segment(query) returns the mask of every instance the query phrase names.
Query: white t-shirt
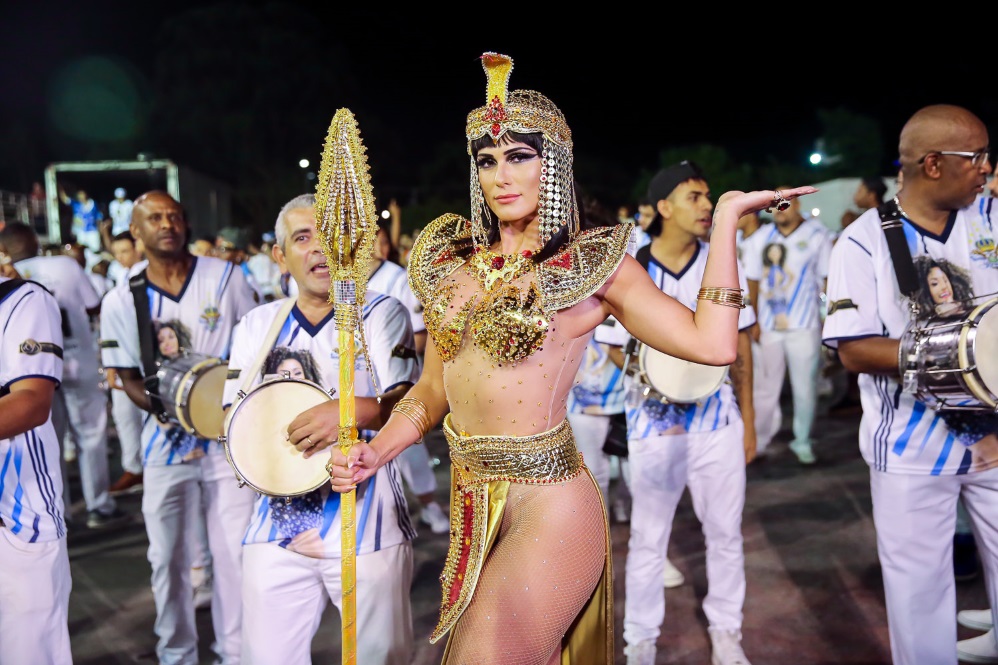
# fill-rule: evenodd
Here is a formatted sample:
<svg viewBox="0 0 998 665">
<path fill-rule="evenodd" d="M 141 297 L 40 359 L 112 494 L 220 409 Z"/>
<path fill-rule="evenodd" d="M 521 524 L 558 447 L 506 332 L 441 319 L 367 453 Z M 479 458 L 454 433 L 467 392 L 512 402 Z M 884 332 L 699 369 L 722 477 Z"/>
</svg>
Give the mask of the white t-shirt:
<svg viewBox="0 0 998 665">
<path fill-rule="evenodd" d="M 958 435 L 948 427 L 939 413 L 903 390 L 896 375 L 860 373 L 858 380 L 863 408 L 859 437 L 860 451 L 869 465 L 879 471 L 918 475 L 951 475 L 990 469 L 998 464 L 998 451 L 969 448 L 979 437 Z M 891 256 L 877 210 L 871 208 L 843 230 L 832 251 L 828 284 L 829 311 L 823 327 L 823 342 L 836 349 L 840 341 L 873 337 L 901 339 L 910 323 L 908 300 L 900 294 Z M 952 215 L 944 233 L 935 237 L 905 220 L 903 228 L 913 260 L 920 262 L 924 256 L 949 263 L 949 272 L 969 279 L 975 297 L 992 296 L 998 291 L 998 260 L 994 229 L 998 214 L 992 198 L 979 197 L 973 204 Z M 991 368 L 998 359 L 982 358 Z M 973 305 L 987 303 L 988 299 L 979 299 Z"/>
<path fill-rule="evenodd" d="M 63 318 L 62 325 L 65 360 L 63 379 L 67 380 L 95 377 L 99 370 L 99 350 L 88 311 L 101 306 L 101 298 L 85 271 L 72 257 L 62 255 L 33 257 L 16 262 L 15 266 L 21 276 L 38 282 L 43 285 L 54 295 Z"/>
<path fill-rule="evenodd" d="M 367 289 L 395 297 L 409 310 L 414 334 L 426 330 L 423 315 L 423 307 L 414 294 L 408 282 L 408 275 L 406 269 L 399 265 L 390 261 L 382 261 L 381 264 L 369 278 Z"/>
<path fill-rule="evenodd" d="M 715 393 L 697 403 L 686 404 L 676 403 L 664 403 L 653 397 L 653 392 L 637 406 L 627 405 L 628 439 L 638 439 L 661 435 L 667 432 L 675 432 L 677 425 L 683 432 L 699 432 L 712 431 L 728 425 L 732 419 L 740 419 L 740 413 L 730 381 L 726 379 Z M 652 257 L 647 268 L 650 276 L 663 292 L 673 297 L 693 311 L 697 309 L 697 298 L 706 265 L 709 244 L 698 240 L 697 250 L 686 267 L 676 275 Z M 740 310 L 738 325 L 740 330 L 745 330 L 756 322 L 753 307 L 746 307 Z M 739 283 L 743 291 L 748 289 L 744 271 L 739 263 Z M 629 374 L 626 379 L 629 386 L 638 380 Z"/>
<path fill-rule="evenodd" d="M 129 230 L 132 212 L 134 206 L 133 201 L 126 199 L 122 200 L 114 199 L 108 204 L 108 210 L 109 214 L 112 219 L 112 226 L 111 235 L 114 236 L 125 231 Z"/>
<path fill-rule="evenodd" d="M 243 542 L 249 544 L 274 542 L 293 551 L 319 558 L 340 557 L 340 494 L 332 492 L 327 483 L 318 489 L 287 501 L 282 497 L 259 496 Z M 363 308 L 364 330 L 380 392 L 385 392 L 402 383 L 414 384 L 418 377 L 409 313 L 397 299 L 368 290 Z M 415 537 L 398 469 L 393 460 L 356 489 L 357 554 L 365 554 L 402 543 Z M 289 349 L 297 355 L 304 377 L 328 391 L 339 387 L 339 337 L 333 311 L 318 325 L 312 325 L 295 305 L 288 316 L 253 386 L 260 384 L 268 369 L 279 370 L 278 360 L 284 358 Z M 284 302 L 279 300 L 259 307 L 248 313 L 235 329 L 223 404 L 237 409 L 238 392 L 246 380 L 239 372 L 253 365 L 261 344 Z M 359 334 L 355 334 L 354 395 L 361 397 L 376 396 L 375 384 L 369 373 Z M 359 437 L 369 441 L 375 432 L 361 430 Z M 297 415 L 288 413 L 288 424 Z"/>
<path fill-rule="evenodd" d="M 152 324 L 168 324 L 174 329 L 179 347 L 215 358 L 228 359 L 232 329 L 242 316 L 257 305 L 255 293 L 247 283 L 241 270 L 233 264 L 214 257 L 195 257 L 185 285 L 177 297 L 168 294 L 149 283 L 147 289 Z M 143 368 L 134 298 L 127 282 L 110 291 L 104 298 L 101 316 L 101 344 L 103 364 L 107 368 Z M 143 464 L 147 466 L 178 464 L 204 453 L 225 455 L 224 448 L 217 440 L 201 439 L 172 424 L 163 424 L 150 414 L 146 414 L 141 437 Z"/>
<path fill-rule="evenodd" d="M 7 530 L 24 542 L 45 542 L 60 539 L 66 535 L 65 527 L 60 447 L 50 416 L 44 424 L 9 438 L 0 438 L 0 495 L 0 514 Z M 29 282 L 17 288 L 0 301 L 0 378 L 0 394 L 8 393 L 11 385 L 21 379 L 43 377 L 60 385 L 63 370 L 61 318 L 58 303 L 50 294 L 38 285 Z M 0 285 L 10 280 L 0 277 Z"/>
<path fill-rule="evenodd" d="M 765 331 L 795 329 L 821 329 L 821 297 L 828 272 L 828 264 L 832 243 L 832 235 L 819 219 L 813 217 L 805 220 L 788 236 L 784 236 L 773 222 L 763 225 L 741 244 L 741 256 L 747 278 L 759 282 L 758 297 L 758 317 L 761 328 Z"/>
<path fill-rule="evenodd" d="M 605 344 L 600 343 L 594 336 L 589 341 L 581 364 L 576 376 L 576 382 L 569 394 L 566 408 L 568 413 L 582 413 L 600 415 L 610 415 L 624 412 L 625 384 L 623 372 L 611 359 Z M 616 325 L 615 320 L 611 317 L 597 328 Z"/>
<path fill-rule="evenodd" d="M 274 259 L 268 254 L 260 252 L 246 259 L 246 264 L 260 288 L 262 295 L 268 298 L 278 297 L 280 290 L 280 268 Z"/>
</svg>

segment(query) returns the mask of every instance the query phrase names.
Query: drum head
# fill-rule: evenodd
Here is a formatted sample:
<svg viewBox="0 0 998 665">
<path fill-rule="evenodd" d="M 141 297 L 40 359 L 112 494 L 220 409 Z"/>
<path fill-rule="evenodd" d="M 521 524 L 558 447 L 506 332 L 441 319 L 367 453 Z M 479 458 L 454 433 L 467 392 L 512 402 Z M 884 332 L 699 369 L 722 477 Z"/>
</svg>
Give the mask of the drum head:
<svg viewBox="0 0 998 665">
<path fill-rule="evenodd" d="M 330 396 L 314 383 L 289 379 L 276 379 L 259 384 L 232 406 L 225 425 L 226 433 L 225 446 L 231 464 L 239 477 L 259 492 L 272 496 L 297 496 L 321 487 L 330 478 L 324 466 L 329 457 L 328 453 L 321 452 L 307 459 L 287 440 L 287 426 L 304 410 L 331 400 Z"/>
<path fill-rule="evenodd" d="M 977 367 L 974 371 L 966 374 L 965 379 L 974 396 L 987 406 L 994 408 L 998 394 L 998 306 L 998 299 L 994 299 L 979 306 L 970 314 L 960 337 L 959 360 L 962 368 Z"/>
<path fill-rule="evenodd" d="M 713 394 L 722 384 L 727 372 L 727 366 L 715 366 L 705 365 L 677 358 L 658 351 L 646 345 L 642 345 L 639 355 L 639 361 L 641 369 L 651 386 L 670 401 L 678 403 L 694 403 Z"/>
<path fill-rule="evenodd" d="M 190 425 L 198 437 L 215 440 L 222 434 L 225 415 L 221 405 L 221 400 L 228 371 L 228 363 L 219 363 L 211 366 L 201 372 L 195 380 L 191 388 L 186 401 L 186 410 Z"/>
</svg>

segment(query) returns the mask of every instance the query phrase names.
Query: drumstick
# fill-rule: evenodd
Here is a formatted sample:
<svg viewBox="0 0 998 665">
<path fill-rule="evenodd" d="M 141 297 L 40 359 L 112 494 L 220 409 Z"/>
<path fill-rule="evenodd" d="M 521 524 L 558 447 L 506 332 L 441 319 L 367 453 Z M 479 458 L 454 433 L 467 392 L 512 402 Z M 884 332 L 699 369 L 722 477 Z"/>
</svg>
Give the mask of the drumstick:
<svg viewBox="0 0 998 665">
<path fill-rule="evenodd" d="M 330 125 L 321 162 L 316 192 L 316 222 L 317 234 L 330 270 L 332 299 L 339 338 L 339 428 L 337 445 L 345 455 L 357 441 L 354 383 L 355 331 L 361 332 L 361 344 L 366 346 L 361 315 L 370 268 L 374 259 L 377 219 L 364 148 L 354 116 L 347 108 L 337 110 Z M 354 665 L 356 661 L 356 541 L 356 490 L 341 494 L 342 665 Z M 365 351 L 370 374 L 370 354 Z"/>
</svg>

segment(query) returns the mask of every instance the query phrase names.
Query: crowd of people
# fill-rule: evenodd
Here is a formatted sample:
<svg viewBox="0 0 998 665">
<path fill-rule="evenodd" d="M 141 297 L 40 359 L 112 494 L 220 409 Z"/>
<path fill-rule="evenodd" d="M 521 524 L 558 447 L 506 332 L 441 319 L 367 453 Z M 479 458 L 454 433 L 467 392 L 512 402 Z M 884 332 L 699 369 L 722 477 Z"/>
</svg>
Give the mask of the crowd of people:
<svg viewBox="0 0 998 665">
<path fill-rule="evenodd" d="M 471 219 L 450 213 L 426 224 L 409 247 L 402 237 L 398 203 L 380 223 L 357 332 L 365 342 L 354 368 L 357 443 L 340 451 L 340 325 L 330 294 L 332 269 L 317 221 L 317 196 L 296 195 L 275 212 L 273 229 L 253 240 L 245 228 L 227 227 L 209 235 L 190 226 L 181 203 L 164 191 L 146 191 L 132 201 L 117 191 L 107 221 L 85 191 L 59 197 L 75 211 L 72 243 L 47 250 L 33 224 L 8 223 L 0 229 L 0 459 L 0 542 L 0 663 L 70 663 L 68 534 L 75 529 L 106 529 L 126 518 L 115 497 L 140 491 L 155 612 L 156 655 L 160 663 L 197 663 L 196 608 L 210 603 L 218 663 L 306 663 L 326 606 L 344 611 L 343 493 L 357 492 L 356 650 L 359 663 L 409 664 L 416 638 L 444 642 L 444 663 L 612 663 L 621 649 L 628 665 L 659 663 L 666 588 L 685 582 L 667 555 L 677 506 L 687 491 L 704 534 L 707 584 L 702 606 L 714 665 L 750 665 L 741 641 L 746 578 L 742 531 L 747 466 L 766 456 L 783 423 L 784 378 L 792 397 L 790 450 L 802 466 L 821 459 L 821 441 L 813 431 L 822 363 L 838 363 L 849 378 L 842 400 L 855 399 L 862 412 L 858 448 L 868 465 L 892 659 L 896 665 L 998 661 L 994 627 L 998 582 L 998 534 L 988 506 L 998 507 L 998 433 L 993 376 L 980 376 L 954 410 L 919 369 L 910 338 L 929 322 L 988 315 L 977 301 L 998 291 L 992 205 L 995 189 L 985 123 L 967 108 L 937 104 L 915 110 L 899 135 L 900 188 L 886 200 L 883 178 L 863 179 L 837 232 L 801 209 L 808 185 L 713 194 L 705 171 L 689 160 L 665 166 L 651 178 L 645 199 L 612 217 L 576 183 L 569 121 L 552 101 L 537 91 L 508 89 L 512 59 L 486 52 L 487 99 L 466 117 Z M 278 379 L 310 383 L 329 395 L 281 420 L 281 432 L 300 459 L 327 458 L 324 482 L 286 496 L 232 480 L 234 462 L 221 431 L 209 431 L 164 388 L 171 378 L 225 363 L 221 413 L 270 423 L 278 414 L 238 410 L 241 401 Z M 429 636 L 414 635 L 411 600 L 418 521 L 450 540 L 443 568 L 439 622 Z M 978 552 L 992 609 L 956 608 L 954 547 L 969 537 Z M 611 518 L 629 522 L 622 636 L 614 635 Z M 439 489 L 423 439 L 438 430 L 450 448 L 451 486 Z M 76 523 L 67 469 L 78 466 L 86 522 Z M 119 440 L 122 476 L 111 482 L 108 431 Z M 957 620 L 985 634 L 956 642 Z"/>
</svg>

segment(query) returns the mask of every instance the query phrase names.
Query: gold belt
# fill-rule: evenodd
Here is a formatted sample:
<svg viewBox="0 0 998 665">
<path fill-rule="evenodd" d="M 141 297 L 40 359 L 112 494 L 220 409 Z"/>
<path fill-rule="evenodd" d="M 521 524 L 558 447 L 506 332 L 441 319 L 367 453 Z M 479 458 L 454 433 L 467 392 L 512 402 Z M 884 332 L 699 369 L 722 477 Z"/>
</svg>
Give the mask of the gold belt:
<svg viewBox="0 0 998 665">
<path fill-rule="evenodd" d="M 452 469 L 458 473 L 457 483 L 459 487 L 498 480 L 522 483 L 555 483 L 570 480 L 578 475 L 583 469 L 582 457 L 576 447 L 573 433 L 567 419 L 553 429 L 539 434 L 520 437 L 510 436 L 461 436 L 452 429 L 449 413 L 443 423 L 443 431 L 449 445 Z"/>
</svg>

